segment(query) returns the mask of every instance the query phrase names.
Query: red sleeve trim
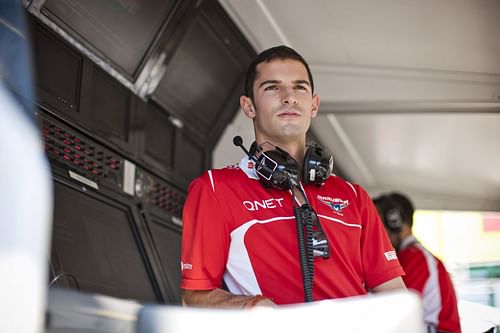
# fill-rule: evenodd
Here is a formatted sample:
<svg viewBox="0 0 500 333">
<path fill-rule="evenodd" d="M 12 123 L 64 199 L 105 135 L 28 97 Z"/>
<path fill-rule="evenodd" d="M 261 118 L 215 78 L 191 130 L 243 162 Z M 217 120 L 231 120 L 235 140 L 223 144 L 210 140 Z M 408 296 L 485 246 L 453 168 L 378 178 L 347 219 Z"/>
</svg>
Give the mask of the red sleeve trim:
<svg viewBox="0 0 500 333">
<path fill-rule="evenodd" d="M 368 289 L 372 289 L 378 286 L 379 285 L 398 277 L 404 276 L 405 274 L 404 270 L 399 266 L 394 266 L 389 269 L 378 275 L 378 278 L 366 282 L 366 286 Z"/>
<path fill-rule="evenodd" d="M 182 279 L 181 284 L 181 289 L 190 290 L 212 290 L 217 288 L 221 288 L 221 286 L 216 286 L 209 280 L 198 280 Z"/>
</svg>

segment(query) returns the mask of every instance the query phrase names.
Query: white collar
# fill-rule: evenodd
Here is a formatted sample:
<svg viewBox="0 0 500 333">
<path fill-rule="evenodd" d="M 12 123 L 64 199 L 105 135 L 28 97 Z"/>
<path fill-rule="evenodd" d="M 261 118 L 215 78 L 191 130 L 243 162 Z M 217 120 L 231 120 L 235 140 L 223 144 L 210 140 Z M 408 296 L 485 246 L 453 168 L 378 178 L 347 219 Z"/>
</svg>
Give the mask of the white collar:
<svg viewBox="0 0 500 333">
<path fill-rule="evenodd" d="M 249 178 L 258 180 L 259 178 L 255 170 L 255 162 L 251 160 L 248 156 L 244 156 L 241 160 L 239 164 L 240 169 L 246 174 Z"/>
<path fill-rule="evenodd" d="M 412 244 L 415 243 L 419 242 L 418 241 L 414 235 L 410 235 L 403 240 L 402 241 L 399 247 L 399 250 L 402 250 L 406 248 Z"/>
</svg>

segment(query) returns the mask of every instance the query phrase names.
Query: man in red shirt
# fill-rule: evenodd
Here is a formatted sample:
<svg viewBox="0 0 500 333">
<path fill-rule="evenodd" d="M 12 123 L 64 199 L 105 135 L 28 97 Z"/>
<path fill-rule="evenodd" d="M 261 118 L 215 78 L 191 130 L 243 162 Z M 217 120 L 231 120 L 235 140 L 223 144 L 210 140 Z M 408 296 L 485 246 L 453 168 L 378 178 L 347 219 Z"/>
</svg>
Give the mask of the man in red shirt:
<svg viewBox="0 0 500 333">
<path fill-rule="evenodd" d="M 403 278 L 406 287 L 416 291 L 421 295 L 424 309 L 424 320 L 428 327 L 428 332 L 461 332 L 456 294 L 451 279 L 442 262 L 419 243 L 412 233 L 414 207 L 410 200 L 404 195 L 397 193 L 378 196 L 374 201 L 397 253 L 398 258 L 406 274 Z"/>
<path fill-rule="evenodd" d="M 240 105 L 246 116 L 253 121 L 255 136 L 254 149 L 239 164 L 216 170 L 209 170 L 190 184 L 183 213 L 182 268 L 183 304 L 212 307 L 234 307 L 245 308 L 305 302 L 306 281 L 312 274 L 311 301 L 352 296 L 381 291 L 405 288 L 400 276 L 404 274 L 370 197 L 359 185 L 349 183 L 334 175 L 326 175 L 321 184 L 309 183 L 302 175 L 302 167 L 292 172 L 287 165 L 279 165 L 274 169 L 287 175 L 301 175 L 286 178 L 288 189 L 266 184 L 264 175 L 258 172 L 259 166 L 257 159 L 266 153 L 285 156 L 290 165 L 302 166 L 310 157 L 306 142 L 306 133 L 319 108 L 319 96 L 314 94 L 313 79 L 307 63 L 295 50 L 285 46 L 278 46 L 262 52 L 249 67 L 245 79 L 245 95 L 240 97 Z M 305 262 L 299 262 L 300 237 L 293 206 L 308 207 L 315 213 L 307 216 L 314 217 L 316 231 L 321 230 L 323 238 L 318 243 L 327 242 L 330 250 Z"/>
</svg>

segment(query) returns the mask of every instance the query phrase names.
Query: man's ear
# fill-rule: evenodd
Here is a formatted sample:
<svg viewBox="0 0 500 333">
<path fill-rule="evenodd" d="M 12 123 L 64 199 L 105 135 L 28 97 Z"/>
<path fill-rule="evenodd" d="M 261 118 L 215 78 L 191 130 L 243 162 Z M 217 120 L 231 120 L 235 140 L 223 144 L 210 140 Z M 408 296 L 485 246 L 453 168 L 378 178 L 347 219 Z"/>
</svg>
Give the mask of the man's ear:
<svg viewBox="0 0 500 333">
<path fill-rule="evenodd" d="M 243 111 L 248 118 L 254 118 L 255 116 L 255 109 L 252 101 L 251 98 L 250 98 L 246 96 L 241 96 L 240 99 L 240 105 Z"/>
<path fill-rule="evenodd" d="M 319 109 L 320 102 L 320 98 L 319 95 L 314 95 L 312 99 L 311 112 L 311 117 L 315 118 Z"/>
</svg>

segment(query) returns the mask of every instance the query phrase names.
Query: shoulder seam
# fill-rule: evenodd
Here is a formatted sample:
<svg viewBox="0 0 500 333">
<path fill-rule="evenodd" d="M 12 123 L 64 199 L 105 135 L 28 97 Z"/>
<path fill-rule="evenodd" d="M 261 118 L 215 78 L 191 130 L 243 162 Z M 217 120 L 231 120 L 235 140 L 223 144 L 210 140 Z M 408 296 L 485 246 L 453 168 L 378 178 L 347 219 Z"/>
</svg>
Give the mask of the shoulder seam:
<svg viewBox="0 0 500 333">
<path fill-rule="evenodd" d="M 355 189 L 354 185 L 353 185 L 349 182 L 345 180 L 344 180 L 351 188 L 357 198 L 358 196 L 357 191 Z"/>
</svg>

